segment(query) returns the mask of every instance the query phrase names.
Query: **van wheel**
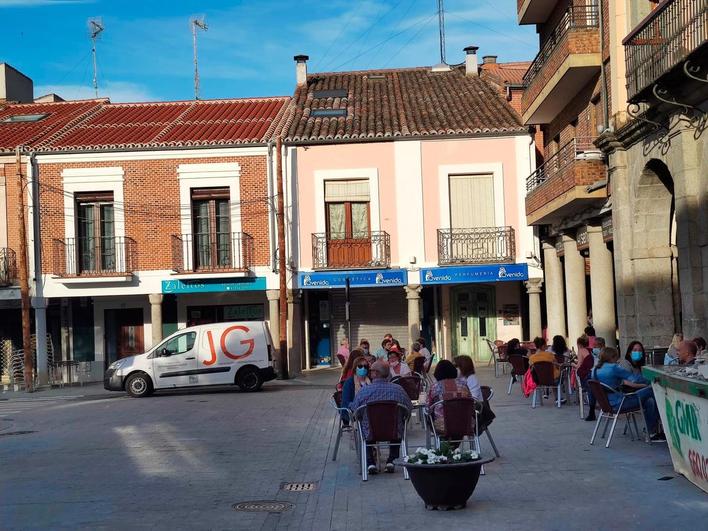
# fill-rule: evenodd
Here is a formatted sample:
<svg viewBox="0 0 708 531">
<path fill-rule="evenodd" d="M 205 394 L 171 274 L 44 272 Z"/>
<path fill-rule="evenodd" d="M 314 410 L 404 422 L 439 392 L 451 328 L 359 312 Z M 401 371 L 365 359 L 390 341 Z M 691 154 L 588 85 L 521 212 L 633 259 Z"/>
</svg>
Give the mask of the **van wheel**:
<svg viewBox="0 0 708 531">
<path fill-rule="evenodd" d="M 153 386 L 151 380 L 147 374 L 138 372 L 131 375 L 126 381 L 125 388 L 128 394 L 133 397 L 138 398 L 148 396 L 153 393 Z"/>
<path fill-rule="evenodd" d="M 236 385 L 243 391 L 252 392 L 257 391 L 261 388 L 263 381 L 258 370 L 253 367 L 248 367 L 241 370 L 236 377 Z"/>
</svg>

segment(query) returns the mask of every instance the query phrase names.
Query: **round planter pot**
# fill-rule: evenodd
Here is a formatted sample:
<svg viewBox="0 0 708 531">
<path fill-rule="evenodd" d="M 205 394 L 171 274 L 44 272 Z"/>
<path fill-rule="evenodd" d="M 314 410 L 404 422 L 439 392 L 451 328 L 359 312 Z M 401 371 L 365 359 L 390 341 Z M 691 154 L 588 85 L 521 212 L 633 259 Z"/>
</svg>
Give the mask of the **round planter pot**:
<svg viewBox="0 0 708 531">
<path fill-rule="evenodd" d="M 480 474 L 482 465 L 492 462 L 495 458 L 488 458 L 466 463 L 438 464 L 433 465 L 405 463 L 402 459 L 396 460 L 397 465 L 407 468 L 412 483 L 416 491 L 425 503 L 426 509 L 431 510 L 436 509 L 441 510 L 460 509 L 465 507 L 467 501 L 472 494 L 477 484 Z"/>
</svg>

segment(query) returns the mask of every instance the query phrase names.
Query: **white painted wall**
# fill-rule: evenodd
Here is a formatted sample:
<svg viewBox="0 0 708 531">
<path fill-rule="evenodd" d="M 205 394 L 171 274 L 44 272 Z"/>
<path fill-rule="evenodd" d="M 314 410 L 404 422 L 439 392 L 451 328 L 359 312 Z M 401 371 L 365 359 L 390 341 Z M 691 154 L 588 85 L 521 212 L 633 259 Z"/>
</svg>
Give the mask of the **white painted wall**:
<svg viewBox="0 0 708 531">
<path fill-rule="evenodd" d="M 395 184 L 397 192 L 395 197 L 398 250 L 399 261 L 404 265 L 410 265 L 410 258 L 415 257 L 415 264 L 424 261 L 425 251 L 423 205 L 423 187 L 421 141 L 406 141 L 404 142 L 394 142 Z"/>
</svg>

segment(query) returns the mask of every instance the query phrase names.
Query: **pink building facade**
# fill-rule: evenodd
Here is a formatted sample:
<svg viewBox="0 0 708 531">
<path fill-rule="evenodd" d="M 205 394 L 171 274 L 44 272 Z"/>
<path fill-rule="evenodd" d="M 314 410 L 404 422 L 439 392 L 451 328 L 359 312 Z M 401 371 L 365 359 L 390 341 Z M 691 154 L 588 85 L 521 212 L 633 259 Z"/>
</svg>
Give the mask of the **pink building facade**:
<svg viewBox="0 0 708 531">
<path fill-rule="evenodd" d="M 425 69 L 302 75 L 295 96 L 295 117 L 287 134 L 292 260 L 298 271 L 292 280 L 294 314 L 291 319 L 293 340 L 302 332 L 303 366 L 328 365 L 340 341 L 347 336 L 352 346 L 367 338 L 374 351 L 386 333 L 392 333 L 406 349 L 422 335 L 440 359 L 467 353 L 478 362 L 487 362 L 491 354 L 487 341 L 532 338 L 541 333 L 539 249 L 535 231 L 526 225 L 524 212 L 525 178 L 534 169 L 534 141 L 505 101 L 476 75 L 459 68 L 437 71 Z M 302 69 L 307 60 L 301 56 L 297 66 Z"/>
</svg>

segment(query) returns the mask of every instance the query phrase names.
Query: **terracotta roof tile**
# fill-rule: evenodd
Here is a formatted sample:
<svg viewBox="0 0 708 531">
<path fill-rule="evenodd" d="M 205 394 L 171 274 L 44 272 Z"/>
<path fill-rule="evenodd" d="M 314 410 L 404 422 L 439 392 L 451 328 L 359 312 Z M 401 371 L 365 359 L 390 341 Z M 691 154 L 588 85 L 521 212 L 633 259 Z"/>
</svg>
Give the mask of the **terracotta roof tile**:
<svg viewBox="0 0 708 531">
<path fill-rule="evenodd" d="M 293 100 L 293 115 L 286 131 L 287 140 L 293 142 L 386 139 L 404 136 L 465 135 L 500 132 L 516 132 L 525 130 L 513 110 L 486 81 L 477 77 L 467 77 L 459 66 L 445 72 L 432 72 L 430 68 L 420 67 L 394 70 L 318 73 L 309 75 L 307 85 L 297 88 Z M 346 89 L 348 96 L 341 98 L 314 98 L 314 90 Z M 315 109 L 346 109 L 346 116 L 334 117 L 312 116 Z"/>
<path fill-rule="evenodd" d="M 209 146 L 264 143 L 277 134 L 283 124 L 290 99 L 286 97 L 269 98 L 185 101 L 173 102 L 103 104 L 99 110 L 82 122 L 41 147 L 47 150 L 107 150 L 111 149 L 194 146 Z"/>
<path fill-rule="evenodd" d="M 522 85 L 524 75 L 532 62 L 524 62 L 492 63 L 485 63 L 480 66 L 482 73 L 490 76 L 494 81 L 503 86 L 507 84 L 518 85 Z"/>
<path fill-rule="evenodd" d="M 8 152 L 14 150 L 17 145 L 32 149 L 58 135 L 99 109 L 106 100 L 82 100 L 80 101 L 16 104 L 10 104 L 0 105 L 0 151 Z M 46 114 L 47 116 L 37 121 L 25 122 L 9 122 L 3 121 L 11 117 L 21 115 L 36 115 Z"/>
</svg>

